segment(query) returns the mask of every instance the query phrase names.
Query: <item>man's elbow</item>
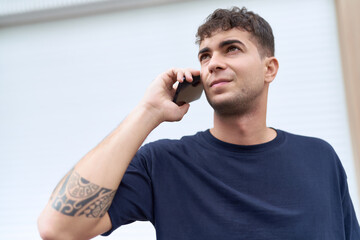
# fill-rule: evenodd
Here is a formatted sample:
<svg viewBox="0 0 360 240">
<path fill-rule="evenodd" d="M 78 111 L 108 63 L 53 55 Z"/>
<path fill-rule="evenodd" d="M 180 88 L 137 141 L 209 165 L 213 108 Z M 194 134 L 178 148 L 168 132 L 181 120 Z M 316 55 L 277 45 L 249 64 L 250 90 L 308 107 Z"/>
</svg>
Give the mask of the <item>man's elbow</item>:
<svg viewBox="0 0 360 240">
<path fill-rule="evenodd" d="M 58 233 L 56 233 L 56 229 L 53 228 L 52 225 L 47 222 L 42 215 L 40 216 L 39 216 L 37 224 L 38 224 L 38 228 L 41 239 L 46 240 L 51 240 L 60 239 Z"/>
<path fill-rule="evenodd" d="M 60 239 L 58 235 L 48 226 L 44 226 L 44 224 L 42 224 L 38 223 L 39 234 L 40 234 L 41 239 L 46 240 L 55 240 Z"/>
<path fill-rule="evenodd" d="M 111 224 L 110 219 L 107 215 L 102 218 L 97 219 L 75 218 L 67 216 L 60 214 L 54 210 L 49 208 L 45 208 L 45 209 L 40 215 L 37 222 L 38 226 L 39 233 L 42 239 L 47 240 L 83 240 L 90 239 L 102 233 L 107 231 L 111 228 Z"/>
<path fill-rule="evenodd" d="M 60 239 L 55 237 L 59 235 L 57 235 L 55 229 L 51 227 L 51 224 L 47 224 L 45 220 L 44 220 L 42 216 L 41 215 L 38 219 L 38 228 L 41 239 L 45 240 L 49 240 Z"/>
<path fill-rule="evenodd" d="M 76 239 L 70 235 L 65 231 L 63 231 L 59 228 L 59 224 L 54 223 L 49 217 L 43 216 L 46 214 L 42 213 L 39 217 L 38 220 L 37 225 L 38 223 L 38 228 L 41 239 L 46 240 L 61 240 L 65 239 L 67 240 Z"/>
</svg>

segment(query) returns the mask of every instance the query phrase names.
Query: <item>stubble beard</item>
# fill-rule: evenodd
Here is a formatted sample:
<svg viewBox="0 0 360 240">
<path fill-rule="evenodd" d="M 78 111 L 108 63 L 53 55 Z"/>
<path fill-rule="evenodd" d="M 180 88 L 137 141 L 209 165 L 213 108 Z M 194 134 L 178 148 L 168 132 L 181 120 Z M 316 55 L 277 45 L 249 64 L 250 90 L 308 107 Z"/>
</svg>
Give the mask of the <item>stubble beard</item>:
<svg viewBox="0 0 360 240">
<path fill-rule="evenodd" d="M 221 101 L 214 101 L 209 95 L 205 93 L 206 95 L 207 100 L 212 108 L 213 108 L 215 113 L 220 116 L 226 117 L 239 116 L 244 116 L 254 111 L 256 107 L 256 101 L 258 97 L 261 93 L 259 92 L 251 92 L 253 91 L 248 92 L 243 89 L 236 95 L 228 98 Z"/>
</svg>

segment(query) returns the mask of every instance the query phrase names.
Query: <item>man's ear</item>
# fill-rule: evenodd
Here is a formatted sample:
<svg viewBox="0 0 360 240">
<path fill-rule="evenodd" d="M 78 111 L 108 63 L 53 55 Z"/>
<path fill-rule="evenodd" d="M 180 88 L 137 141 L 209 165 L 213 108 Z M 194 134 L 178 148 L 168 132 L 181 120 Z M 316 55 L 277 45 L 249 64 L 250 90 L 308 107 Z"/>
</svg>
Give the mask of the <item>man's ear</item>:
<svg viewBox="0 0 360 240">
<path fill-rule="evenodd" d="M 265 62 L 265 76 L 264 81 L 268 83 L 271 83 L 275 78 L 277 74 L 279 67 L 279 65 L 278 60 L 274 57 L 266 57 Z"/>
</svg>

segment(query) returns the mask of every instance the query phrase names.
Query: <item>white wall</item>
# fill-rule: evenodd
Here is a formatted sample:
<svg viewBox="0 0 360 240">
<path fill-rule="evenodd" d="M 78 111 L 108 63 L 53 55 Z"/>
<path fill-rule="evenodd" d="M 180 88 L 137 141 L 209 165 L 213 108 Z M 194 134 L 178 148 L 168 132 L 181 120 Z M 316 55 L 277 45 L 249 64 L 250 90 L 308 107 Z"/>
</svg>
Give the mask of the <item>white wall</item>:
<svg viewBox="0 0 360 240">
<path fill-rule="evenodd" d="M 0 239 L 39 239 L 36 226 L 36 219 L 58 181 L 81 157 L 113 129 L 139 101 L 147 86 L 159 73 L 173 66 L 200 68 L 196 57 L 197 47 L 194 43 L 196 28 L 216 8 L 243 5 L 263 16 L 273 27 L 276 43 L 276 54 L 280 62 L 280 71 L 270 90 L 268 116 L 268 125 L 295 133 L 320 137 L 330 142 L 338 153 L 347 172 L 351 195 L 355 206 L 360 206 L 357 194 L 340 63 L 334 4 L 332 0 L 278 1 L 253 0 L 243 1 L 197 1 L 123 11 L 101 15 L 0 29 Z M 147 141 L 163 138 L 175 138 L 212 127 L 212 112 L 204 97 L 193 105 L 181 123 L 164 123 L 148 137 Z M 155 239 L 154 231 L 149 223 L 138 223 L 122 227 L 107 239 Z"/>
</svg>

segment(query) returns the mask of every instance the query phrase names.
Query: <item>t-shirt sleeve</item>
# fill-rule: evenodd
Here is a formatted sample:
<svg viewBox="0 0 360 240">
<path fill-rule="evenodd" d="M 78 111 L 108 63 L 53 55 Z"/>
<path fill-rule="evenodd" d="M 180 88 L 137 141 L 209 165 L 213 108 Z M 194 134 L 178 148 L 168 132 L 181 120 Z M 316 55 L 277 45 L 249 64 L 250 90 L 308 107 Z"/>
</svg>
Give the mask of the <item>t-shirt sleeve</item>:
<svg viewBox="0 0 360 240">
<path fill-rule="evenodd" d="M 348 189 L 347 181 L 345 177 L 343 187 L 342 205 L 343 209 L 343 211 L 344 223 L 346 240 L 359 240 L 360 238 L 360 229 L 359 225 L 353 205 Z"/>
<path fill-rule="evenodd" d="M 360 229 L 359 225 L 353 205 L 350 195 L 347 182 L 347 176 L 339 158 L 336 156 L 340 171 L 340 181 L 342 200 L 342 209 L 344 221 L 344 225 L 345 239 L 348 240 L 359 240 L 360 238 Z"/>
<path fill-rule="evenodd" d="M 149 221 L 153 223 L 153 194 L 150 174 L 151 170 L 149 156 L 146 152 L 145 147 L 142 147 L 137 153 L 131 162 L 118 188 L 112 203 L 108 211 L 111 221 L 112 227 L 109 231 L 102 234 L 104 236 L 111 234 L 116 229 L 122 225 L 128 224 L 137 221 Z"/>
<path fill-rule="evenodd" d="M 342 201 L 343 205 L 344 221 L 346 240 L 359 240 L 360 238 L 360 228 L 357 219 L 352 202 L 346 185 L 346 192 L 344 196 Z"/>
</svg>

